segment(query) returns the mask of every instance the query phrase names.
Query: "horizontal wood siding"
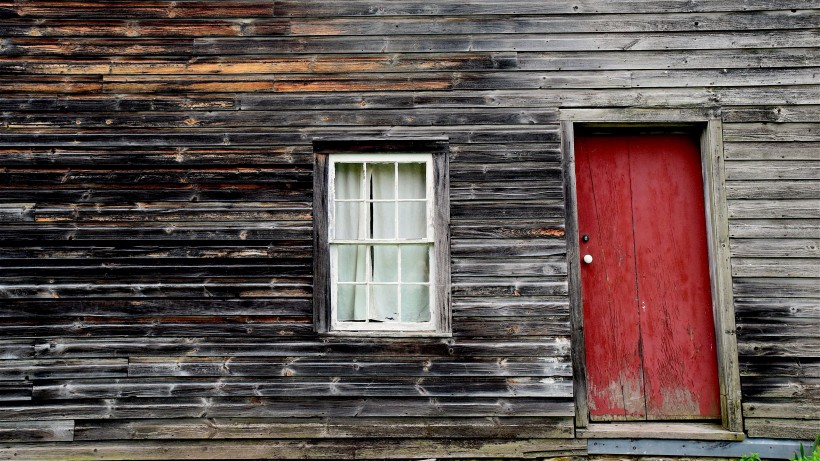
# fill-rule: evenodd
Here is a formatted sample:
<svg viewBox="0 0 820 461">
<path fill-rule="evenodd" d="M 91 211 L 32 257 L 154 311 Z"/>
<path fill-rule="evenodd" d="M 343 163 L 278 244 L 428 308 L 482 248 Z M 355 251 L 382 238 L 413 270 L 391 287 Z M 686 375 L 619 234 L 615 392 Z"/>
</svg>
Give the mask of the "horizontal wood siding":
<svg viewBox="0 0 820 461">
<path fill-rule="evenodd" d="M 0 1 L 0 443 L 0 458 L 141 457 L 237 458 L 328 456 L 343 458 L 583 456 L 587 444 L 575 437 L 560 122 L 591 111 L 627 112 L 650 122 L 659 112 L 686 121 L 723 118 L 731 248 L 746 426 L 751 436 L 791 437 L 820 428 L 820 415 L 805 409 L 817 402 L 820 383 L 820 210 L 820 61 L 819 11 L 805 0 L 710 1 L 616 2 L 453 1 L 98 1 Z M 450 154 L 452 338 L 348 338 L 315 334 L 313 306 L 313 140 L 337 138 L 448 138 Z"/>
</svg>

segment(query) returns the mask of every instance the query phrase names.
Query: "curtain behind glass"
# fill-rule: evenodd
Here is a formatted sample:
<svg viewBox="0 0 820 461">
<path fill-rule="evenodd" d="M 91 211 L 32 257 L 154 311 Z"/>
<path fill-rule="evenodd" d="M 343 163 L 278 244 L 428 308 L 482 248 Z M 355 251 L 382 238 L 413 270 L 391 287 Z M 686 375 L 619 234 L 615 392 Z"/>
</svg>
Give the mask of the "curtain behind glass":
<svg viewBox="0 0 820 461">
<path fill-rule="evenodd" d="M 359 199 L 354 202 L 337 202 L 334 233 L 337 239 L 364 240 L 367 235 L 367 217 L 364 208 L 362 189 L 363 164 L 336 163 L 335 190 L 336 199 Z M 366 283 L 366 246 L 360 245 L 353 246 L 341 245 L 337 247 L 337 266 L 338 282 Z M 338 284 L 337 289 L 337 313 L 339 321 L 364 321 L 367 317 L 366 285 L 348 285 Z"/>
<path fill-rule="evenodd" d="M 429 292 L 429 245 L 338 245 L 337 250 L 338 260 L 337 313 L 339 321 L 384 321 L 425 322 L 430 320 Z M 336 199 L 355 199 L 361 201 L 336 203 L 335 238 L 364 241 L 369 238 L 391 240 L 423 239 L 427 237 L 426 195 L 426 164 L 419 163 L 367 163 L 366 190 L 362 190 L 363 164 L 336 163 Z M 369 316 L 364 285 L 344 285 L 344 282 L 369 283 L 371 309 Z M 367 280 L 366 262 L 370 251 L 371 280 Z M 401 252 L 401 278 L 399 263 L 399 252 Z M 399 315 L 399 299 L 401 299 L 402 311 Z M 414 200 L 397 202 L 397 198 L 403 200 Z"/>
</svg>

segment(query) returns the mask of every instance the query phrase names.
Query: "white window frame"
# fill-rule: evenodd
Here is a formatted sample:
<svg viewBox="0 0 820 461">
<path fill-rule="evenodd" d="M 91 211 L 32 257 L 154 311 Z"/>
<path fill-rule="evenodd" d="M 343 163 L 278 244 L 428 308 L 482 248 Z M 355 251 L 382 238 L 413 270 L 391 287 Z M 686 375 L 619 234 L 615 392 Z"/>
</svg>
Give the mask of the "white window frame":
<svg viewBox="0 0 820 461">
<path fill-rule="evenodd" d="M 327 239 L 330 255 L 330 331 L 392 332 L 435 332 L 439 330 L 438 320 L 441 316 L 438 310 L 441 303 L 437 302 L 435 285 L 437 265 L 435 259 L 436 253 L 434 195 L 434 170 L 433 155 L 426 153 L 403 153 L 399 154 L 381 153 L 374 154 L 336 153 L 328 156 L 328 216 Z M 369 321 L 369 314 L 364 321 L 342 321 L 338 319 L 337 304 L 337 294 L 339 277 L 337 263 L 337 249 L 343 245 L 386 245 L 399 246 L 420 244 L 429 246 L 428 257 L 429 274 L 427 283 L 429 300 L 430 320 L 426 322 L 385 322 Z M 398 171 L 398 163 L 423 163 L 425 167 L 425 175 L 426 235 L 420 239 L 398 239 L 399 213 L 394 214 L 396 234 L 393 239 L 352 239 L 344 240 L 335 238 L 336 180 L 335 175 L 337 163 L 364 164 L 362 181 L 366 181 L 366 164 L 393 163 Z M 393 185 L 396 189 L 393 201 L 398 203 L 404 200 L 398 198 L 398 173 Z M 371 252 L 367 251 L 368 258 L 366 284 L 372 283 L 369 260 Z M 369 311 L 372 307 L 370 303 L 370 289 L 366 293 L 366 305 Z M 400 275 L 397 282 L 379 282 L 379 284 L 401 284 Z M 397 264 L 401 269 L 401 250 Z M 363 184 L 363 191 L 367 190 L 367 185 Z M 397 300 L 400 304 L 401 295 Z"/>
<path fill-rule="evenodd" d="M 314 139 L 313 144 L 314 155 L 313 172 L 313 323 L 317 333 L 333 336 L 392 337 L 452 337 L 452 314 L 450 272 L 450 214 L 449 143 L 446 138 L 408 138 L 404 139 L 360 138 L 337 138 L 333 139 Z M 379 159 L 395 162 L 403 158 L 410 162 L 413 155 L 420 154 L 433 163 L 427 163 L 426 179 L 427 183 L 428 238 L 432 240 L 429 281 L 431 290 L 430 307 L 430 321 L 422 326 L 418 323 L 391 326 L 387 324 L 399 322 L 376 322 L 368 329 L 363 329 L 362 322 L 349 322 L 358 324 L 348 329 L 332 321 L 336 314 L 333 306 L 331 265 L 331 209 L 335 207 L 331 199 L 335 194 L 331 173 L 336 167 L 330 163 L 330 156 L 349 155 L 349 159 L 358 158 L 371 163 Z"/>
</svg>

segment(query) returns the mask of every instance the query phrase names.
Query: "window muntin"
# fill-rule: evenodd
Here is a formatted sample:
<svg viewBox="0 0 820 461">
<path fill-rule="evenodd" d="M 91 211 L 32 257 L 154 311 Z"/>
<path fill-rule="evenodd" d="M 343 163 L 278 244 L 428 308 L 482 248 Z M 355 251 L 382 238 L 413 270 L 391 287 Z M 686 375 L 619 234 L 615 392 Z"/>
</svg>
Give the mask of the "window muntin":
<svg viewBox="0 0 820 461">
<path fill-rule="evenodd" d="M 434 331 L 437 312 L 433 282 L 436 278 L 434 260 L 433 163 L 431 154 L 331 154 L 329 158 L 329 215 L 328 236 L 331 272 L 331 330 Z"/>
</svg>

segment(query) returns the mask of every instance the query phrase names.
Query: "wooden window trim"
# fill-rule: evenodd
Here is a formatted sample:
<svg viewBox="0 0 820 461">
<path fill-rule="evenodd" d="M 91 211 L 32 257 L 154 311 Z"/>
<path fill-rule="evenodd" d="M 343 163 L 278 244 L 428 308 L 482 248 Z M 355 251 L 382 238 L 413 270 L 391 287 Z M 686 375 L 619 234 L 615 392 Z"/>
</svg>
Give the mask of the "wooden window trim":
<svg viewBox="0 0 820 461">
<path fill-rule="evenodd" d="M 322 139 L 313 141 L 314 159 L 313 201 L 314 287 L 313 293 L 314 315 L 314 328 L 319 333 L 331 335 L 378 337 L 435 336 L 449 337 L 452 331 L 451 324 L 449 213 L 449 142 L 445 139 Z M 433 290 L 435 294 L 434 329 L 422 331 L 400 330 L 331 330 L 331 289 L 330 256 L 328 232 L 330 163 L 330 154 L 348 154 L 399 155 L 405 153 L 423 153 L 432 155 L 433 219 L 434 265 Z"/>
<path fill-rule="evenodd" d="M 743 431 L 740 382 L 730 262 L 722 132 L 722 121 L 718 119 L 694 120 L 683 123 L 672 118 L 664 120 L 662 116 L 650 123 L 645 120 L 646 114 L 632 118 L 616 111 L 585 114 L 580 110 L 569 112 L 561 123 L 564 183 L 566 202 L 566 216 L 568 275 L 571 316 L 571 342 L 576 413 L 576 428 L 585 429 L 586 437 L 608 437 L 603 431 L 594 431 L 603 424 L 590 424 L 585 367 L 584 332 L 579 257 L 577 202 L 574 157 L 575 127 L 579 124 L 587 128 L 599 128 L 603 131 L 618 129 L 634 129 L 647 132 L 661 130 L 667 132 L 676 128 L 701 131 L 701 158 L 707 227 L 707 239 L 716 341 L 721 405 L 721 426 L 727 434 L 726 439 L 736 440 Z M 650 423 L 636 422 L 620 425 L 624 428 L 635 428 L 617 432 L 622 438 L 626 432 L 639 437 L 643 427 Z M 707 434 L 694 429 L 688 433 L 693 440 Z M 687 424 L 672 422 L 668 424 Z"/>
</svg>

